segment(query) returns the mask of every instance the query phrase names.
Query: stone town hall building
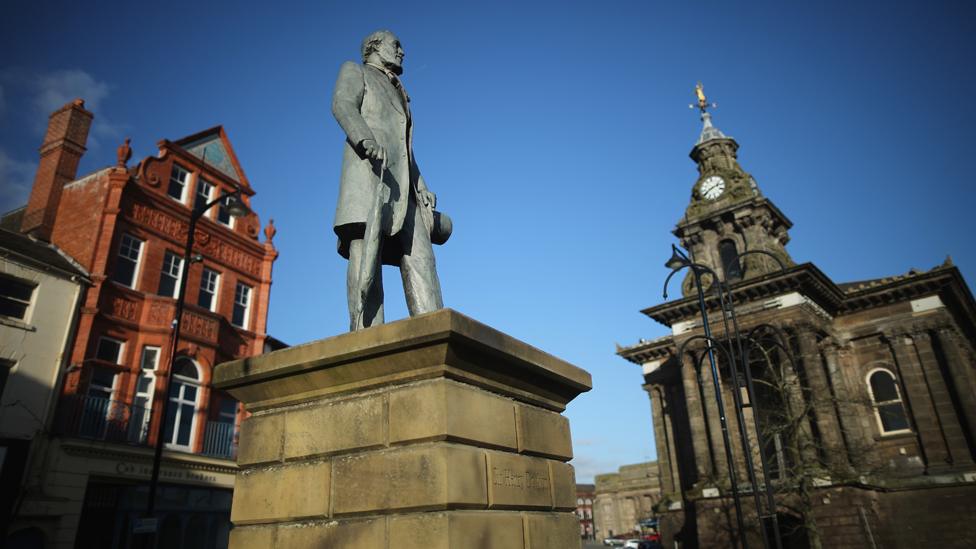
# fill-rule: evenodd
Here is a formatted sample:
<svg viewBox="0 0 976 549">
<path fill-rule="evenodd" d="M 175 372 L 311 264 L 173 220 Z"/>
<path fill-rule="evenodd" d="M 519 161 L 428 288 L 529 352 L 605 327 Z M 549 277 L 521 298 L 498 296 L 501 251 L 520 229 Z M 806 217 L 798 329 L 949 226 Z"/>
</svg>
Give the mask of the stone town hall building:
<svg viewBox="0 0 976 549">
<path fill-rule="evenodd" d="M 77 99 L 51 115 L 28 205 L 3 217 L 2 227 L 56 247 L 90 273 L 90 283 L 83 295 L 74 334 L 50 390 L 61 392 L 45 433 L 35 441 L 7 533 L 26 547 L 121 547 L 134 520 L 145 511 L 154 445 L 160 432 L 165 445 L 157 501 L 160 547 L 226 547 L 238 428 L 243 411 L 238 402 L 210 386 L 213 366 L 235 358 L 261 354 L 270 342 L 266 328 L 273 263 L 278 254 L 271 241 L 274 226 L 265 227 L 265 242 L 259 242 L 260 222 L 255 212 L 236 219 L 221 204 L 204 213 L 196 228 L 194 262 L 190 264 L 179 348 L 173 350 L 171 335 L 191 210 L 239 187 L 246 205 L 254 194 L 223 129 L 219 126 L 176 141 L 160 140 L 158 154 L 127 168 L 128 146 L 120 147 L 118 163 L 77 179 L 76 172 L 94 115 Z M 164 428 L 159 410 L 168 392 L 170 402 Z M 30 290 L 31 281 L 19 281 Z"/>
<path fill-rule="evenodd" d="M 976 303 L 960 272 L 948 261 L 929 270 L 852 283 L 836 283 L 812 263 L 796 263 L 786 250 L 791 222 L 763 193 L 737 160 L 738 143 L 712 125 L 709 113 L 703 112 L 704 128 L 690 155 L 699 167 L 691 201 L 673 232 L 693 260 L 716 271 L 731 286 L 740 332 L 746 340 L 755 390 L 752 404 L 742 388 L 743 418 L 756 467 L 761 447 L 776 500 L 785 547 L 821 546 L 836 548 L 895 547 L 976 547 Z M 703 327 L 693 278 L 689 272 L 682 283 L 682 297 L 641 311 L 671 329 L 673 334 L 617 350 L 620 356 L 641 366 L 651 403 L 663 503 L 658 506 L 665 547 L 729 547 L 734 515 L 730 505 L 730 480 L 709 364 L 704 349 Z M 720 383 L 747 524 L 757 525 L 746 471 L 731 390 L 744 379 L 732 380 L 728 363 L 718 352 Z M 710 327 L 717 341 L 729 342 L 714 288 L 706 288 Z M 763 546 L 757 528 L 750 533 L 751 546 Z M 763 437 L 757 441 L 756 418 Z"/>
</svg>

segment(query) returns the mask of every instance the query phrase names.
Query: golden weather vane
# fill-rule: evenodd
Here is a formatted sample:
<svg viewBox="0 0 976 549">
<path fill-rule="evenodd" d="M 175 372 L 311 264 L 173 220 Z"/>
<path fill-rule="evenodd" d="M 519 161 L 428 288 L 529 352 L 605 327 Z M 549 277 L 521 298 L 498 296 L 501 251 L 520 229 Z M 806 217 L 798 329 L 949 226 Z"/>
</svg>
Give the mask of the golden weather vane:
<svg viewBox="0 0 976 549">
<path fill-rule="evenodd" d="M 704 92 L 703 86 L 701 82 L 698 82 L 695 87 L 695 92 L 697 99 L 697 107 L 703 115 L 706 113 L 708 108 L 716 108 L 717 104 L 708 102 Z M 689 105 L 689 108 L 695 108 L 695 105 Z"/>
</svg>

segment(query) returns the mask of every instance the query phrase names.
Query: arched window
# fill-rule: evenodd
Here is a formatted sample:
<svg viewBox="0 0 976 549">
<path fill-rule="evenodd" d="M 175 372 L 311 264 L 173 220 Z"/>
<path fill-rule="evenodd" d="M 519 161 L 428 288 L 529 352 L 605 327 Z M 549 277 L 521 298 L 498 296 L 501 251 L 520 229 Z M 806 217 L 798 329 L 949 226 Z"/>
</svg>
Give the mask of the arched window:
<svg viewBox="0 0 976 549">
<path fill-rule="evenodd" d="M 738 256 L 737 248 L 734 241 L 727 239 L 719 242 L 719 254 L 726 281 L 740 280 L 742 277 L 742 271 Z"/>
<path fill-rule="evenodd" d="M 199 388 L 200 372 L 194 361 L 186 357 L 180 357 L 175 362 L 169 386 L 169 396 L 170 402 L 167 410 L 166 425 L 164 440 L 167 446 L 187 450 L 191 450 L 195 430 L 196 414 L 199 398 Z"/>
<path fill-rule="evenodd" d="M 868 382 L 869 394 L 874 408 L 877 421 L 882 434 L 887 434 L 910 431 L 910 427 L 906 415 L 895 376 L 889 371 L 885 369 L 875 369 L 868 373 Z"/>
</svg>

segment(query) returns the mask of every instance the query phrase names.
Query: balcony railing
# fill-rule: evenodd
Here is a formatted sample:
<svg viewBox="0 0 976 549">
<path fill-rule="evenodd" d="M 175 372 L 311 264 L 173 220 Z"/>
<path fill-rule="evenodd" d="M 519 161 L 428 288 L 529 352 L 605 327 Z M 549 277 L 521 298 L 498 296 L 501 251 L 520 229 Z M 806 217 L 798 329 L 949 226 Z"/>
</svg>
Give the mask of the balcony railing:
<svg viewBox="0 0 976 549">
<path fill-rule="evenodd" d="M 232 460 L 236 459 L 237 443 L 235 425 L 231 423 L 207 421 L 202 454 Z"/>
<path fill-rule="evenodd" d="M 60 433 L 83 438 L 135 444 L 145 444 L 148 427 L 149 410 L 144 408 L 105 398 L 75 395 L 62 399 L 59 409 L 57 428 Z"/>
<path fill-rule="evenodd" d="M 58 412 L 56 428 L 60 434 L 74 437 L 144 446 L 148 444 L 148 433 L 150 412 L 147 408 L 105 398 L 75 395 L 62 398 Z M 207 421 L 205 427 L 203 448 L 200 454 L 231 460 L 236 459 L 237 447 L 237 434 L 234 424 L 214 421 Z"/>
</svg>

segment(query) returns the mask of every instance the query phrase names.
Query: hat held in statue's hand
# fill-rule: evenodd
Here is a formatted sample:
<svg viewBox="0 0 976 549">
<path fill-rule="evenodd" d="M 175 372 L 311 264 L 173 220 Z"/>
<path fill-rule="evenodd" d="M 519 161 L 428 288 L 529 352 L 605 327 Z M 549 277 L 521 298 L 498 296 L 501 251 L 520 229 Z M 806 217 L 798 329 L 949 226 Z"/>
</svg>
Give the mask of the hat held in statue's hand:
<svg viewBox="0 0 976 549">
<path fill-rule="evenodd" d="M 453 226 L 451 218 L 446 214 L 435 210 L 433 213 L 434 226 L 431 232 L 431 241 L 433 244 L 440 245 L 445 244 L 452 234 Z"/>
</svg>

